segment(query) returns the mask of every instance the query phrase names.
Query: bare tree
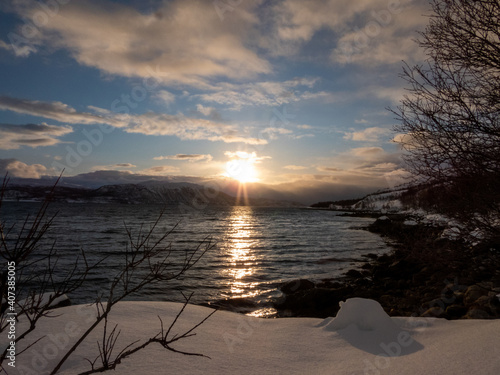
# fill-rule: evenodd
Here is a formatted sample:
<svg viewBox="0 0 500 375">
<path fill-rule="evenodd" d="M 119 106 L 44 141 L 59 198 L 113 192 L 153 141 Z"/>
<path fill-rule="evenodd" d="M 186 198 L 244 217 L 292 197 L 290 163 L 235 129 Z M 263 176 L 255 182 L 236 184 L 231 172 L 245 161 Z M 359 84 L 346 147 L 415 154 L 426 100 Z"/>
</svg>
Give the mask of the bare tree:
<svg viewBox="0 0 500 375">
<path fill-rule="evenodd" d="M 43 202 L 34 218 L 27 217 L 17 230 L 14 224 L 9 227 L 0 219 L 0 252 L 2 279 L 0 283 L 0 294 L 4 301 L 0 315 L 0 334 L 9 328 L 8 317 L 13 315 L 9 311 L 15 311 L 16 319 L 24 319 L 29 323 L 27 329 L 16 335 L 15 341 L 16 345 L 36 330 L 39 320 L 55 316 L 52 306 L 57 299 L 73 292 L 82 286 L 90 272 L 101 264 L 106 258 L 97 260 L 91 265 L 83 250 L 80 256 L 66 262 L 63 271 L 59 265 L 60 258 L 56 250 L 56 244 L 43 241 L 57 215 L 49 215 L 48 208 L 56 187 L 57 181 Z M 174 229 L 158 232 L 163 213 L 162 211 L 149 229 L 140 228 L 139 233 L 133 234 L 129 228 L 125 227 L 128 243 L 121 267 L 111 282 L 109 289 L 98 296 L 94 303 L 97 311 L 96 318 L 63 356 L 50 373 L 55 375 L 65 362 L 85 339 L 97 328 L 102 328 L 102 341 L 97 343 L 99 356 L 90 362 L 91 368 L 87 373 L 101 372 L 113 369 L 125 358 L 153 343 L 157 343 L 169 350 L 189 355 L 202 355 L 202 354 L 178 351 L 171 346 L 174 342 L 194 335 L 193 330 L 203 323 L 213 312 L 200 322 L 183 334 L 169 337 L 171 330 L 184 310 L 191 297 L 186 297 L 186 302 L 167 330 L 163 329 L 163 321 L 159 316 L 161 329 L 157 335 L 145 340 L 141 345 L 136 342 L 128 344 L 117 355 L 113 354 L 120 331 L 116 325 L 110 332 L 108 328 L 108 316 L 115 305 L 129 296 L 140 292 L 144 287 L 179 278 L 192 268 L 213 245 L 208 238 L 201 242 L 199 246 L 192 250 L 184 250 L 180 257 L 172 248 L 167 239 Z M 10 263 L 15 263 L 16 271 L 15 295 L 10 296 L 6 275 Z M 9 180 L 6 176 L 0 189 L 0 209 L 2 208 L 3 196 Z M 0 374 L 4 369 L 4 364 L 8 354 L 8 346 L 0 355 Z M 19 357 L 28 349 L 44 338 L 42 337 L 15 354 Z M 19 296 L 25 297 L 20 301 Z"/>
<path fill-rule="evenodd" d="M 456 217 L 469 229 L 480 228 L 488 237 L 499 238 L 500 196 L 500 117 L 500 2 L 496 0 L 469 1 L 465 0 L 431 0 L 433 11 L 427 28 L 420 35 L 419 46 L 425 49 L 428 58 L 425 65 L 404 66 L 402 76 L 409 83 L 408 92 L 395 112 L 399 121 L 395 129 L 399 134 L 397 139 L 407 152 L 405 157 L 409 170 L 421 180 L 439 185 L 439 189 L 446 192 L 437 204 L 449 214 Z"/>
</svg>

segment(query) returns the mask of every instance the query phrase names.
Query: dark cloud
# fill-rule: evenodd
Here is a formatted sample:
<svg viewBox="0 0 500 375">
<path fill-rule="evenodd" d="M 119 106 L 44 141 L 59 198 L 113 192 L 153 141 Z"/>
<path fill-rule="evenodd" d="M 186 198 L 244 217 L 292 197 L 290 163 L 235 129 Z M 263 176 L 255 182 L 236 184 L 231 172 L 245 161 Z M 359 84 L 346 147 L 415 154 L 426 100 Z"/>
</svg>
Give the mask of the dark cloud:
<svg viewBox="0 0 500 375">
<path fill-rule="evenodd" d="M 0 149 L 16 149 L 23 145 L 33 147 L 54 145 L 61 142 L 58 138 L 72 132 L 72 128 L 67 126 L 59 126 L 44 124 L 26 124 L 22 125 L 8 124 L 2 123 L 4 124 L 0 124 Z"/>
</svg>

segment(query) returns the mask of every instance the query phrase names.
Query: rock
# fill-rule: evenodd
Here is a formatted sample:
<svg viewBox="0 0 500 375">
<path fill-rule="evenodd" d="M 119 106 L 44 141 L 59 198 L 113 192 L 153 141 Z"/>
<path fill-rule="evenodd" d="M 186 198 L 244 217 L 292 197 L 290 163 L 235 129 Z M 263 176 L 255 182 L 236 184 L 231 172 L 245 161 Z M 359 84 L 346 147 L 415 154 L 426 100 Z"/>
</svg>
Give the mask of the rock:
<svg viewBox="0 0 500 375">
<path fill-rule="evenodd" d="M 486 295 L 480 297 L 473 303 L 476 305 L 483 307 L 489 307 L 489 306 L 491 302 L 492 298 Z"/>
<path fill-rule="evenodd" d="M 352 269 L 346 272 L 346 276 L 356 278 L 363 278 L 363 276 L 361 272 L 357 270 Z"/>
<path fill-rule="evenodd" d="M 465 318 L 470 319 L 489 319 L 490 317 L 490 315 L 485 311 L 480 309 L 474 308 L 468 311 L 465 317 Z"/>
<path fill-rule="evenodd" d="M 468 288 L 467 289 L 464 295 L 464 302 L 466 306 L 470 306 L 479 298 L 488 294 L 488 290 L 478 285 L 473 285 Z"/>
<path fill-rule="evenodd" d="M 288 295 L 288 294 L 292 294 L 301 291 L 312 289 L 316 286 L 315 285 L 314 283 L 306 279 L 298 279 L 286 283 L 281 286 L 280 285 L 280 290 L 284 293 Z"/>
<path fill-rule="evenodd" d="M 447 307 L 446 312 L 446 316 L 447 314 L 450 319 L 457 319 L 463 317 L 467 312 L 468 311 L 466 307 L 462 305 L 451 305 Z"/>
<path fill-rule="evenodd" d="M 352 297 L 352 288 L 347 287 L 336 289 L 314 288 L 309 290 L 305 290 L 288 295 L 283 300 L 278 302 L 274 305 L 278 312 L 278 316 L 283 316 L 282 312 L 285 311 L 287 316 L 304 316 L 325 318 L 329 316 L 335 316 L 339 308 L 339 302 Z"/>
<path fill-rule="evenodd" d="M 440 307 L 434 306 L 436 307 L 432 307 L 427 310 L 422 314 L 421 313 L 421 317 L 443 317 L 444 313 L 444 310 Z"/>
<path fill-rule="evenodd" d="M 412 220 L 405 220 L 403 223 L 403 225 L 408 226 L 415 226 L 419 224 L 416 221 Z"/>
</svg>

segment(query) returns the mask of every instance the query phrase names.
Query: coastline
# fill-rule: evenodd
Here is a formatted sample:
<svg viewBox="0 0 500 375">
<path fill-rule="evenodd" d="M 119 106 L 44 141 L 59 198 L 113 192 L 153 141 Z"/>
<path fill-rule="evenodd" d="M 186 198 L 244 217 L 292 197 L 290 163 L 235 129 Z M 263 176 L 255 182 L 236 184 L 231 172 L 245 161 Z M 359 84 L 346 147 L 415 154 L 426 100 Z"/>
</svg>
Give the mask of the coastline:
<svg viewBox="0 0 500 375">
<path fill-rule="evenodd" d="M 284 294 L 282 298 L 274 303 L 278 317 L 314 317 L 325 318 L 329 316 L 335 316 L 339 309 L 339 302 L 354 297 L 369 298 L 378 301 L 390 316 L 410 316 L 435 317 L 449 319 L 489 319 L 500 318 L 500 271 L 496 267 L 500 262 L 498 245 L 480 245 L 473 247 L 463 242 L 440 238 L 445 227 L 433 226 L 408 221 L 412 218 L 402 214 L 390 214 L 376 220 L 366 229 L 388 239 L 393 249 L 390 253 L 382 255 L 368 254 L 366 263 L 359 269 L 350 269 L 341 278 L 327 279 L 314 283 L 308 280 L 296 280 L 283 285 L 281 289 Z"/>
</svg>

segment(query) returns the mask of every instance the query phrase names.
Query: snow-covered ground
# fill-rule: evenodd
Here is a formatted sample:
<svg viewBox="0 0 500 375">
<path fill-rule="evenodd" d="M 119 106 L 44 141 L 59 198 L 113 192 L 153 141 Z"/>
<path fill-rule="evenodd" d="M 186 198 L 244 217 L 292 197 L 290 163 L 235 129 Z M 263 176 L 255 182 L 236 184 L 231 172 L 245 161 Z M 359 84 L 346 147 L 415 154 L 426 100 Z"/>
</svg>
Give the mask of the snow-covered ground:
<svg viewBox="0 0 500 375">
<path fill-rule="evenodd" d="M 223 311 L 218 311 L 196 330 L 196 335 L 173 344 L 175 349 L 202 353 L 212 358 L 187 356 L 166 350 L 154 343 L 121 363 L 113 374 L 329 374 L 500 374 L 500 320 L 472 320 L 450 321 L 432 318 L 390 318 L 374 300 L 354 298 L 343 303 L 337 317 L 323 320 L 315 318 L 260 319 Z M 16 358 L 16 369 L 6 366 L 8 374 L 46 374 L 67 349 L 93 320 L 95 308 L 88 306 L 70 306 L 55 310 L 56 317 L 41 320 L 37 333 L 46 337 Z M 181 308 L 181 304 L 168 302 L 121 302 L 114 307 L 109 323 L 118 323 L 121 332 L 115 352 L 119 352 L 126 345 L 136 340 L 143 340 L 155 335 L 160 330 L 159 315 L 167 327 Z M 93 360 L 98 355 L 97 342 L 101 337 L 99 329 L 92 333 L 76 352 L 68 360 L 61 373 L 74 374 L 90 369 L 86 358 Z M 188 330 L 212 311 L 204 307 L 188 305 L 172 333 Z M 19 333 L 24 326 L 20 321 L 16 327 Z M 26 342 L 17 348 L 19 353 Z M 2 337 L 2 347 L 6 340 Z"/>
</svg>

